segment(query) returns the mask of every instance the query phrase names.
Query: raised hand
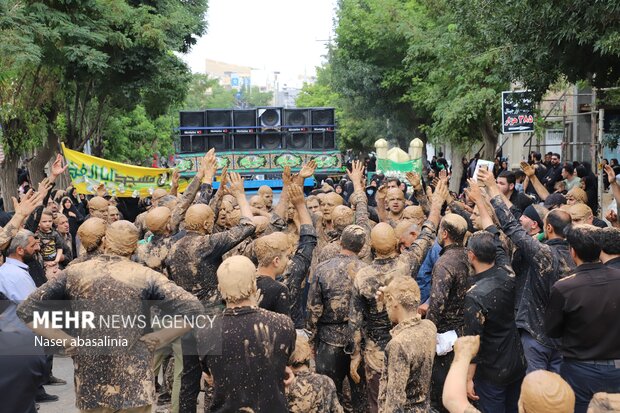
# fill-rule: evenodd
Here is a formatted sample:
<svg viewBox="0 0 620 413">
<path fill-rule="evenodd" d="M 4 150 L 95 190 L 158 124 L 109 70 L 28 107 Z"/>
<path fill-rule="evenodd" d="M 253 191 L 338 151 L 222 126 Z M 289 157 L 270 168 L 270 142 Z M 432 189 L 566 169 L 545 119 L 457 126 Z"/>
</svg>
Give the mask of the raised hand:
<svg viewBox="0 0 620 413">
<path fill-rule="evenodd" d="M 97 185 L 96 191 L 96 195 L 102 197 L 104 197 L 106 194 L 107 192 L 104 183 L 100 183 L 98 187 Z"/>
<path fill-rule="evenodd" d="M 447 186 L 445 182 L 441 180 L 439 180 L 436 187 L 432 197 L 432 206 L 438 206 L 440 209 L 443 204 L 449 197 L 449 192 Z"/>
<path fill-rule="evenodd" d="M 378 188 L 378 189 L 375 195 L 376 200 L 379 204 L 379 202 L 383 203 L 385 200 L 387 193 L 387 186 L 384 184 Z"/>
<path fill-rule="evenodd" d="M 311 160 L 303 166 L 299 173 L 299 176 L 304 179 L 308 178 L 314 175 L 314 173 L 317 167 L 316 161 L 315 160 Z"/>
<path fill-rule="evenodd" d="M 449 179 L 448 175 L 447 170 L 443 169 L 439 172 L 439 179 L 447 183 L 448 183 Z"/>
<path fill-rule="evenodd" d="M 409 182 L 412 186 L 414 190 L 414 191 L 418 191 L 422 189 L 421 179 L 419 174 L 415 172 L 407 172 L 406 177 Z"/>
<path fill-rule="evenodd" d="M 66 171 L 68 167 L 68 164 L 64 166 L 63 165 L 64 158 L 61 154 L 57 154 L 56 158 L 50 169 L 50 178 L 51 176 L 53 182 L 59 175 L 60 175 Z"/>
<path fill-rule="evenodd" d="M 230 173 L 229 176 L 230 181 L 229 188 L 231 194 L 237 198 L 245 195 L 244 188 L 244 181 L 238 173 Z"/>
<path fill-rule="evenodd" d="M 295 206 L 302 205 L 305 203 L 304 196 L 303 192 L 300 186 L 296 184 L 293 184 L 287 187 L 289 201 Z"/>
<path fill-rule="evenodd" d="M 351 169 L 347 170 L 347 174 L 351 181 L 355 183 L 356 182 L 361 182 L 362 179 L 364 174 L 364 163 L 358 160 L 353 160 L 352 162 Z"/>
<path fill-rule="evenodd" d="M 479 204 L 482 200 L 483 196 L 479 186 L 473 179 L 468 179 L 469 188 L 465 190 L 465 192 L 468 198 L 476 204 Z"/>
<path fill-rule="evenodd" d="M 608 178 L 608 182 L 613 185 L 616 181 L 616 176 L 615 172 L 611 166 L 611 165 L 608 164 L 604 166 L 605 173 L 606 173 Z"/>
<path fill-rule="evenodd" d="M 525 161 L 521 161 L 520 164 L 521 169 L 522 169 L 526 176 L 531 178 L 532 177 L 535 175 L 535 168 L 534 168 L 526 162 Z"/>
<path fill-rule="evenodd" d="M 217 169 L 217 164 L 215 154 L 215 148 L 211 148 L 205 155 L 202 159 L 200 167 L 198 172 L 201 176 L 201 179 L 210 174 L 212 177 Z"/>
<path fill-rule="evenodd" d="M 496 182 L 492 172 L 486 169 L 479 169 L 477 179 L 481 182 L 486 186 L 490 188 L 496 187 Z"/>
<path fill-rule="evenodd" d="M 53 181 L 49 178 L 45 178 L 39 183 L 38 188 L 38 193 L 42 193 L 46 195 L 53 186 Z"/>
<path fill-rule="evenodd" d="M 12 197 L 15 214 L 24 217 L 29 216 L 38 206 L 42 205 L 43 200 L 47 194 L 47 192 L 41 192 L 35 193 L 31 188 L 23 198 L 21 202 L 18 202 L 16 198 Z"/>
<path fill-rule="evenodd" d="M 291 169 L 289 166 L 285 166 L 283 170 L 282 179 L 283 177 L 283 187 L 287 187 L 291 185 L 293 181 L 291 173 Z"/>
<path fill-rule="evenodd" d="M 175 169 L 173 172 L 172 179 L 172 185 L 174 186 L 178 186 L 179 181 L 180 177 L 180 173 L 179 170 Z"/>
</svg>

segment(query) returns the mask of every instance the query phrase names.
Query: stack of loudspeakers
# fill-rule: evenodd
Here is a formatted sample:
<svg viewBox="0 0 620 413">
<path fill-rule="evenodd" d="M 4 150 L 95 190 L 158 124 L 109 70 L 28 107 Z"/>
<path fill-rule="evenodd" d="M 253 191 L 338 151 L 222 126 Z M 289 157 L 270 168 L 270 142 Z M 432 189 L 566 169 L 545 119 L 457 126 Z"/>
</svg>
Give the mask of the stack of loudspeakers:
<svg viewBox="0 0 620 413">
<path fill-rule="evenodd" d="M 218 150 L 249 151 L 257 149 L 276 150 L 274 149 L 307 150 L 336 149 L 334 108 L 296 108 L 261 107 L 253 109 L 210 109 L 202 111 L 180 111 L 180 152 L 205 152 L 212 148 Z"/>
</svg>

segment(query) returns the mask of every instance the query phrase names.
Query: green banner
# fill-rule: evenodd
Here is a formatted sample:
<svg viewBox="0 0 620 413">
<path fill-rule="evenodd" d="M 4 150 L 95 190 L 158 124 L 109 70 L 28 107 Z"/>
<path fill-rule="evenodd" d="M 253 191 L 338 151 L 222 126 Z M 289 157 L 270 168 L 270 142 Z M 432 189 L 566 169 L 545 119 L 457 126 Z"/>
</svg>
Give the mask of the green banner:
<svg viewBox="0 0 620 413">
<path fill-rule="evenodd" d="M 423 166 L 421 158 L 415 160 L 404 162 L 395 162 L 391 160 L 385 159 L 377 159 L 377 170 L 383 173 L 395 172 L 406 173 L 412 171 L 421 174 Z"/>
</svg>

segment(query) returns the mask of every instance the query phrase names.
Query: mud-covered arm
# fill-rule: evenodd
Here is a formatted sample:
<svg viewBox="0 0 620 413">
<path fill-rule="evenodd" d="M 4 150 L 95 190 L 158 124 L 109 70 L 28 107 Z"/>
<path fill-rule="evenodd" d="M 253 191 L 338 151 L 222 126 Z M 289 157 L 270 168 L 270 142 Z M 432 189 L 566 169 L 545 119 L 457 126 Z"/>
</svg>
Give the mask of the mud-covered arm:
<svg viewBox="0 0 620 413">
<path fill-rule="evenodd" d="M 177 233 L 181 222 L 183 221 L 187 209 L 191 206 L 200 186 L 201 179 L 197 173 L 188 186 L 183 194 L 178 198 L 179 200 L 176 205 L 173 211 L 170 221 L 171 233 L 173 234 Z"/>
<path fill-rule="evenodd" d="M 46 191 L 40 191 L 36 193 L 30 190 L 19 204 L 15 198 L 12 198 L 14 210 L 14 214 L 10 221 L 0 231 L 0 250 L 5 250 L 9 245 L 11 240 L 17 233 L 26 219 L 40 206 L 42 211 L 42 200 L 48 196 Z M 33 232 L 35 232 L 37 228 L 35 227 Z M 38 220 L 36 225 L 38 228 Z"/>
<path fill-rule="evenodd" d="M 403 348 L 402 344 L 397 342 L 390 342 L 386 350 L 385 361 L 387 364 L 384 369 L 384 374 L 387 373 L 387 380 L 385 380 L 385 390 L 381 393 L 385 395 L 385 400 L 380 400 L 383 407 L 382 411 L 389 412 L 406 412 L 407 393 L 406 389 L 410 373 L 410 368 L 405 367 L 411 365 L 411 361 L 408 356 L 410 350 Z"/>
<path fill-rule="evenodd" d="M 255 230 L 255 225 L 251 219 L 242 216 L 238 225 L 226 231 L 200 237 L 196 237 L 195 248 L 196 256 L 204 256 L 206 255 L 221 256 L 236 246 L 244 240 L 254 234 Z"/>
<path fill-rule="evenodd" d="M 310 337 L 309 339 L 311 344 L 315 349 L 318 344 L 317 339 L 317 334 L 318 330 L 317 325 L 323 313 L 324 307 L 323 302 L 321 285 L 319 281 L 319 277 L 315 274 L 309 288 L 307 306 L 307 311 L 306 328 L 310 333 Z"/>
<path fill-rule="evenodd" d="M 360 356 L 361 354 L 362 332 L 364 328 L 363 305 L 362 297 L 358 285 L 354 282 L 351 299 L 349 318 L 349 330 L 353 335 L 353 352 L 352 356 Z"/>
<path fill-rule="evenodd" d="M 434 242 L 436 235 L 436 227 L 432 222 L 426 221 L 423 225 L 422 229 L 416 240 L 401 254 L 401 258 L 406 260 L 410 269 L 410 273 L 414 275 L 418 273 L 421 266 L 424 261 L 427 254 Z"/>
<path fill-rule="evenodd" d="M 453 274 L 449 266 L 436 264 L 433 269 L 432 280 L 432 284 L 428 311 L 426 317 L 428 319 L 437 325 L 440 320 L 440 315 L 444 312 L 449 295 L 451 286 L 453 282 Z"/>
</svg>

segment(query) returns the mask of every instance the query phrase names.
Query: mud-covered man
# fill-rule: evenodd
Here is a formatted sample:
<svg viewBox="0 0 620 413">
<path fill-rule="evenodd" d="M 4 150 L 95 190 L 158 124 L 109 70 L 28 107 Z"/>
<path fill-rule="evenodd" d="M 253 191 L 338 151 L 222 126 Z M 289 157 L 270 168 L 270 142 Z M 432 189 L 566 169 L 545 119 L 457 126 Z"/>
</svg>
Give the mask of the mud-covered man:
<svg viewBox="0 0 620 413">
<path fill-rule="evenodd" d="M 315 349 L 316 355 L 316 369 L 318 373 L 328 375 L 336 384 L 339 399 L 345 406 L 342 388 L 344 378 L 348 377 L 352 395 L 351 405 L 354 411 L 365 411 L 363 385 L 355 383 L 349 374 L 350 354 L 351 338 L 348 324 L 353 282 L 358 271 L 367 265 L 357 257 L 366 242 L 366 231 L 358 225 L 350 225 L 344 229 L 340 238 L 340 253 L 335 257 L 319 264 L 316 269 L 313 280 L 308 293 L 307 318 L 307 328 L 310 332 L 312 345 Z"/>
<path fill-rule="evenodd" d="M 257 307 L 256 267 L 247 257 L 235 256 L 225 260 L 217 271 L 218 287 L 222 297 L 226 302 L 226 308 L 223 314 L 215 319 L 215 330 L 221 330 L 221 335 L 214 337 L 211 331 L 207 331 L 205 335 L 199 334 L 203 370 L 212 377 L 214 389 L 213 401 L 206 411 L 217 412 L 236 412 L 243 411 L 279 413 L 289 412 L 284 387 L 292 382 L 292 373 L 286 365 L 295 346 L 295 330 L 291 319 L 287 316 L 262 309 Z"/>
<path fill-rule="evenodd" d="M 343 409 L 338 400 L 336 392 L 336 388 L 332 379 L 325 375 L 313 373 L 310 368 L 310 363 L 312 355 L 312 351 L 307 338 L 298 334 L 295 345 L 295 350 L 290 357 L 289 364 L 295 376 L 293 383 L 287 390 L 288 409 L 292 413 L 342 413 Z"/>
<path fill-rule="evenodd" d="M 44 301 L 53 300 L 69 300 L 80 309 L 91 311 L 101 315 L 128 314 L 144 314 L 143 300 L 156 300 L 158 306 L 168 314 L 186 316 L 197 316 L 203 309 L 194 297 L 158 273 L 129 259 L 137 247 L 139 232 L 133 224 L 127 221 L 118 221 L 107 228 L 104 243 L 104 254 L 87 261 L 72 265 L 34 292 L 18 308 L 18 314 L 24 322 L 31 323 L 34 311 L 44 311 L 48 306 Z M 90 347 L 76 347 L 72 337 L 60 329 L 45 328 L 41 326 L 35 328 L 30 324 L 35 333 L 47 338 L 61 340 L 68 353 L 74 355 L 76 396 L 76 406 L 83 412 L 150 412 L 155 396 L 154 379 L 151 367 L 152 353 L 157 347 L 189 331 L 189 326 L 160 330 L 154 333 L 145 334 L 138 324 L 121 330 L 110 328 L 82 329 L 77 333 L 81 339 L 101 339 L 105 336 L 125 338 L 130 345 L 122 348 L 112 347 L 94 349 Z"/>
<path fill-rule="evenodd" d="M 371 245 L 375 253 L 375 259 L 371 265 L 361 269 L 355 277 L 349 323 L 353 332 L 355 344 L 350 367 L 350 375 L 357 381 L 361 380 L 357 371 L 364 356 L 369 411 L 378 412 L 377 402 L 380 376 L 383 369 L 383 352 L 390 338 L 391 325 L 386 310 L 378 310 L 375 296 L 380 287 L 387 285 L 393 279 L 399 276 L 410 276 L 416 274 L 426 254 L 434 241 L 436 228 L 440 219 L 441 209 L 448 195 L 447 187 L 441 180 L 434 194 L 430 214 L 422 229 L 418 238 L 407 250 L 399 256 L 397 247 L 398 241 L 392 227 L 386 223 L 377 224 L 371 232 Z M 362 336 L 365 344 L 362 352 Z"/>
<path fill-rule="evenodd" d="M 422 320 L 417 310 L 420 303 L 420 291 L 415 280 L 409 277 L 404 277 L 399 279 L 395 279 L 386 287 L 382 288 L 382 298 L 391 322 L 397 325 L 390 331 L 392 338 L 385 348 L 384 368 L 381 377 L 379 393 L 379 411 L 383 413 L 412 412 L 426 413 L 430 406 L 430 380 L 432 372 L 433 359 L 435 354 L 437 329 L 433 323 L 428 320 Z"/>
</svg>

